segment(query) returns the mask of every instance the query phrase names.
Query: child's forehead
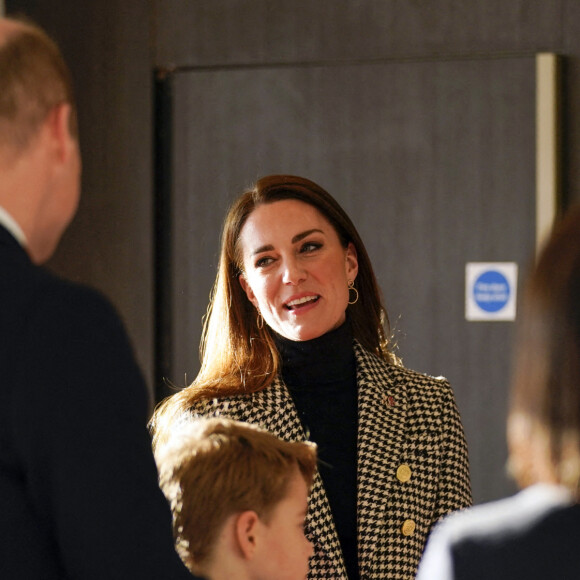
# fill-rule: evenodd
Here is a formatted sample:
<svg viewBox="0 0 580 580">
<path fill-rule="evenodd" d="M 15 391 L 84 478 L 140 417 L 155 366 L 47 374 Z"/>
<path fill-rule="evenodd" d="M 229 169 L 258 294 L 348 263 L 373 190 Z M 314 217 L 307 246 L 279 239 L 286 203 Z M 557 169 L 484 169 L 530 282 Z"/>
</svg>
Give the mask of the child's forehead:
<svg viewBox="0 0 580 580">
<path fill-rule="evenodd" d="M 306 511 L 307 507 L 309 492 L 309 487 L 304 477 L 297 467 L 292 474 L 289 480 L 285 495 L 278 503 L 287 509 L 291 509 L 295 511 Z"/>
</svg>

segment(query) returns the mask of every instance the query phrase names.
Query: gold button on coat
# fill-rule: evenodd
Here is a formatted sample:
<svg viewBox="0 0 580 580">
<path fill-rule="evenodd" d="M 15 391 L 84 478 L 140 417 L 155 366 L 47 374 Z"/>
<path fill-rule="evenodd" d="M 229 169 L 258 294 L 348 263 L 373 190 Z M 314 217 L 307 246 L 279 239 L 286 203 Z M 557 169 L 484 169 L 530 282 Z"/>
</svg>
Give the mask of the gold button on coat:
<svg viewBox="0 0 580 580">
<path fill-rule="evenodd" d="M 396 474 L 397 479 L 401 482 L 403 483 L 408 482 L 411 477 L 412 472 L 411 471 L 410 467 L 406 464 L 401 464 L 398 468 Z"/>
<path fill-rule="evenodd" d="M 402 526 L 401 531 L 404 536 L 408 536 L 413 535 L 416 525 L 414 521 L 410 519 L 409 519 L 404 522 Z"/>
</svg>

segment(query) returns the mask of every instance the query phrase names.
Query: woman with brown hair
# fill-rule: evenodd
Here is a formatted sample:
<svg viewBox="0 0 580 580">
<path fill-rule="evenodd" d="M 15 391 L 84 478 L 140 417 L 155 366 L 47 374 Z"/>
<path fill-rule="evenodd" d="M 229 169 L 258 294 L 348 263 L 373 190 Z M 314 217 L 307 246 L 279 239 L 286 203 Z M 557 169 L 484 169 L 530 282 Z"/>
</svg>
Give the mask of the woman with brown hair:
<svg viewBox="0 0 580 580">
<path fill-rule="evenodd" d="M 522 491 L 510 498 L 477 507 L 451 517 L 437 528 L 429 542 L 418 578 L 426 580 L 525 578 L 529 580 L 552 578 L 575 579 L 579 577 L 580 565 L 578 535 L 580 525 L 580 207 L 576 207 L 557 225 L 526 285 L 515 352 L 515 366 L 512 384 L 512 402 L 508 420 L 509 468 Z"/>
<path fill-rule="evenodd" d="M 170 437 L 182 414 L 226 416 L 260 425 L 286 440 L 312 439 L 318 445 L 320 463 L 311 495 L 307 527 L 315 548 L 310 571 L 310 578 L 413 578 L 431 525 L 444 515 L 471 503 L 466 443 L 453 394 L 448 382 L 405 369 L 393 352 L 388 337 L 388 319 L 367 251 L 353 223 L 333 197 L 312 181 L 296 176 L 272 175 L 260 179 L 252 189 L 242 194 L 229 210 L 223 228 L 219 268 L 205 324 L 201 348 L 202 368 L 193 384 L 166 400 L 157 410 L 152 422 L 155 443 Z"/>
</svg>

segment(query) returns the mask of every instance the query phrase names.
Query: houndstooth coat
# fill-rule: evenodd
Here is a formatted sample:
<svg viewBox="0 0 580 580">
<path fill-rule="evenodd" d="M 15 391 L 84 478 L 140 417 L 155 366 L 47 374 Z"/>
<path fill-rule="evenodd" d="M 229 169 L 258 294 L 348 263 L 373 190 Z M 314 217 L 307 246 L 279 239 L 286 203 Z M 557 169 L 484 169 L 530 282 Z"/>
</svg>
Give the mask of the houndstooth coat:
<svg viewBox="0 0 580 580">
<path fill-rule="evenodd" d="M 426 376 L 404 368 L 390 365 L 362 348 L 358 342 L 354 341 L 357 369 L 359 426 L 358 431 L 358 523 L 360 579 L 413 579 L 430 529 L 441 516 L 472 504 L 466 442 L 452 391 L 447 381 Z M 196 416 L 223 416 L 260 425 L 286 440 L 305 440 L 305 435 L 289 391 L 279 376 L 266 390 L 255 393 L 197 402 L 191 410 Z M 321 478 L 317 473 L 312 489 L 307 520 L 307 535 L 314 542 L 315 552 L 311 560 L 309 579 L 347 579 L 337 533 Z"/>
</svg>

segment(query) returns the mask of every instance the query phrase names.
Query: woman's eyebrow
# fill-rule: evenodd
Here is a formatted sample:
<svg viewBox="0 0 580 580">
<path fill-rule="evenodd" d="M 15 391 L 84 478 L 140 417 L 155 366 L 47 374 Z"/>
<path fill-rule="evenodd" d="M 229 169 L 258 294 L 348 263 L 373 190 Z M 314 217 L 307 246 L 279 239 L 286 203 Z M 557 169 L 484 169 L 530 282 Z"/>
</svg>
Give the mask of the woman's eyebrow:
<svg viewBox="0 0 580 580">
<path fill-rule="evenodd" d="M 268 251 L 272 251 L 274 249 L 273 245 L 269 244 L 256 248 L 252 253 L 252 255 L 256 255 L 260 253 Z"/>
<path fill-rule="evenodd" d="M 311 234 L 316 232 L 324 234 L 323 230 L 315 228 L 300 233 L 296 235 L 292 238 L 291 243 L 297 243 Z M 263 252 L 273 251 L 275 246 L 268 244 L 257 248 L 252 252 L 252 255 L 256 255 Z"/>
<path fill-rule="evenodd" d="M 324 234 L 325 233 L 321 230 L 316 228 L 315 229 L 311 229 L 304 232 L 298 234 L 292 238 L 291 242 L 294 243 L 300 241 L 311 234 L 316 232 Z"/>
</svg>

